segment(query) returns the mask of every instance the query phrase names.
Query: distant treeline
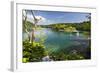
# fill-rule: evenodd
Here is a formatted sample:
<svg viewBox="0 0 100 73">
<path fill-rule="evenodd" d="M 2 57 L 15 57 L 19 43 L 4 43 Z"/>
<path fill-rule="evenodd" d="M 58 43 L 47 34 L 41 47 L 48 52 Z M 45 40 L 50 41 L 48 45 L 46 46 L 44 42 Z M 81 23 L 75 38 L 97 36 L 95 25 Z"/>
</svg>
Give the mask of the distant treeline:
<svg viewBox="0 0 100 73">
<path fill-rule="evenodd" d="M 76 30 L 85 31 L 91 31 L 91 22 L 89 21 L 84 21 L 86 22 L 78 23 L 59 23 L 47 25 L 38 25 L 45 28 L 49 28 L 58 29 L 56 30 L 62 29 L 62 30 L 69 27 L 75 28 Z"/>
<path fill-rule="evenodd" d="M 90 21 L 85 21 L 81 23 L 56 23 L 56 24 L 49 24 L 49 25 L 37 25 L 37 27 L 39 26 L 39 27 L 42 27 L 42 28 L 51 28 L 51 29 L 55 29 L 55 30 L 66 30 L 66 31 L 71 31 L 71 30 L 73 31 L 73 30 L 75 31 L 75 30 L 79 30 L 79 31 L 89 31 L 90 32 L 91 31 L 91 22 Z M 23 23 L 23 31 L 25 31 L 26 28 L 29 32 L 31 29 L 34 28 L 34 24 L 28 21 L 26 21 L 26 23 L 25 24 Z M 23 21 L 24 22 L 24 21 Z"/>
</svg>

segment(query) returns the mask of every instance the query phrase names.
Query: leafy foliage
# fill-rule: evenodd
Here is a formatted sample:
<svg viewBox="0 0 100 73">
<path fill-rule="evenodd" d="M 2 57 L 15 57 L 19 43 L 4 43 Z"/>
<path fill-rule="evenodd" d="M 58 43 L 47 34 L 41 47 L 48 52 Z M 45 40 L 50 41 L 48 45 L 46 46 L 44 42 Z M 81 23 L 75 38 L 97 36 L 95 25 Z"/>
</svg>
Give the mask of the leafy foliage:
<svg viewBox="0 0 100 73">
<path fill-rule="evenodd" d="M 83 58 L 85 57 L 80 54 L 69 54 L 68 56 L 67 54 L 67 59 L 70 60 L 80 60 L 85 59 Z"/>
<path fill-rule="evenodd" d="M 26 24 L 24 20 L 23 19 L 23 31 L 26 32 L 26 30 L 29 31 L 31 31 L 34 26 L 33 23 L 32 23 L 28 21 L 26 21 Z"/>
<path fill-rule="evenodd" d="M 23 62 L 35 62 L 42 61 L 42 59 L 45 55 L 46 57 L 46 53 L 44 45 L 40 44 L 41 43 L 34 42 L 30 43 L 29 41 L 23 41 Z"/>
<path fill-rule="evenodd" d="M 69 60 L 80 60 L 85 59 L 84 56 L 78 53 L 66 53 L 60 52 L 56 53 L 52 52 L 54 53 L 50 54 L 51 60 L 52 58 L 55 62 L 56 61 Z"/>
</svg>

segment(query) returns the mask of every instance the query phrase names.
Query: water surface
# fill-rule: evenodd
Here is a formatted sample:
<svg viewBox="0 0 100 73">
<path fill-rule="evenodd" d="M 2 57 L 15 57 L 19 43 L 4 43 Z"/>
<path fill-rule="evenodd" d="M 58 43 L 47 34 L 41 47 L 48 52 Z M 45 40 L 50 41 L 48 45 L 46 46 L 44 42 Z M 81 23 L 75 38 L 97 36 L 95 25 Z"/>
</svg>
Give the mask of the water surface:
<svg viewBox="0 0 100 73">
<path fill-rule="evenodd" d="M 35 30 L 35 40 L 38 41 L 40 39 L 44 39 L 44 44 L 46 48 L 47 51 L 48 49 L 49 53 L 54 52 L 59 52 L 60 51 L 65 52 L 69 52 L 73 50 L 76 50 L 81 52 L 85 52 L 86 53 L 87 52 L 87 48 L 89 45 L 89 40 L 90 42 L 89 35 L 85 35 L 84 32 L 80 31 L 82 32 L 75 33 L 71 33 L 60 31 L 55 31 L 49 28 L 44 28 L 41 30 Z M 24 33 L 23 36 L 23 40 L 27 39 L 28 37 L 26 33 Z"/>
</svg>

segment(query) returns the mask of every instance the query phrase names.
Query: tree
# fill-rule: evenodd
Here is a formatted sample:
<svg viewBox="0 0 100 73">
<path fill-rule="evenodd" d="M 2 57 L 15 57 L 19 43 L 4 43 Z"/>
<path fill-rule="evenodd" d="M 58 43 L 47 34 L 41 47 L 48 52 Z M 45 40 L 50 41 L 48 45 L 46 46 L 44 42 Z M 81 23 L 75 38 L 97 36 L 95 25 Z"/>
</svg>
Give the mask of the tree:
<svg viewBox="0 0 100 73">
<path fill-rule="evenodd" d="M 39 21 L 40 19 L 41 21 L 41 18 L 39 19 L 36 18 L 32 10 L 31 11 L 34 21 L 34 23 L 33 24 L 35 28 L 32 29 L 32 35 L 31 42 L 33 42 L 35 38 L 34 33 L 36 26 Z"/>
<path fill-rule="evenodd" d="M 89 14 L 85 17 L 90 21 L 91 21 L 91 14 Z"/>
<path fill-rule="evenodd" d="M 27 33 L 29 38 L 27 39 L 30 40 L 30 38 L 27 26 L 27 10 L 24 10 L 23 13 L 23 30 Z"/>
<path fill-rule="evenodd" d="M 34 29 L 32 26 L 32 33 L 30 35 L 28 28 L 28 26 L 27 21 L 28 23 L 27 19 L 27 15 L 29 11 L 25 10 L 23 12 L 23 30 L 27 33 L 29 38 L 28 38 L 30 42 L 33 42 L 35 38 L 34 33 L 36 26 L 39 21 L 40 19 L 41 21 L 41 18 L 39 19 L 36 18 L 32 10 L 30 11 L 32 16 L 33 16 L 33 19 L 34 23 L 32 23 L 34 27 Z"/>
</svg>

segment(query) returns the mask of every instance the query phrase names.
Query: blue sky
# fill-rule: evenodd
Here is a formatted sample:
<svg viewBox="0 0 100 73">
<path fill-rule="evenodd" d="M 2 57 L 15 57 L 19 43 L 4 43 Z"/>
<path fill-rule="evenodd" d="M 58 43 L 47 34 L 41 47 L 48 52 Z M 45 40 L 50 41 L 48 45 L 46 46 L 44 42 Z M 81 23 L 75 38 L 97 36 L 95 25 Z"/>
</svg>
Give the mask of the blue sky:
<svg viewBox="0 0 100 73">
<path fill-rule="evenodd" d="M 40 11 L 37 10 L 33 11 L 35 16 L 37 17 L 41 17 L 44 19 L 37 24 L 44 25 L 45 25 L 57 23 L 77 23 L 89 20 L 85 17 L 88 15 L 89 15 L 89 13 L 85 13 L 73 12 L 65 12 L 51 11 Z M 28 9 L 28 15 L 31 16 L 32 15 Z"/>
</svg>

